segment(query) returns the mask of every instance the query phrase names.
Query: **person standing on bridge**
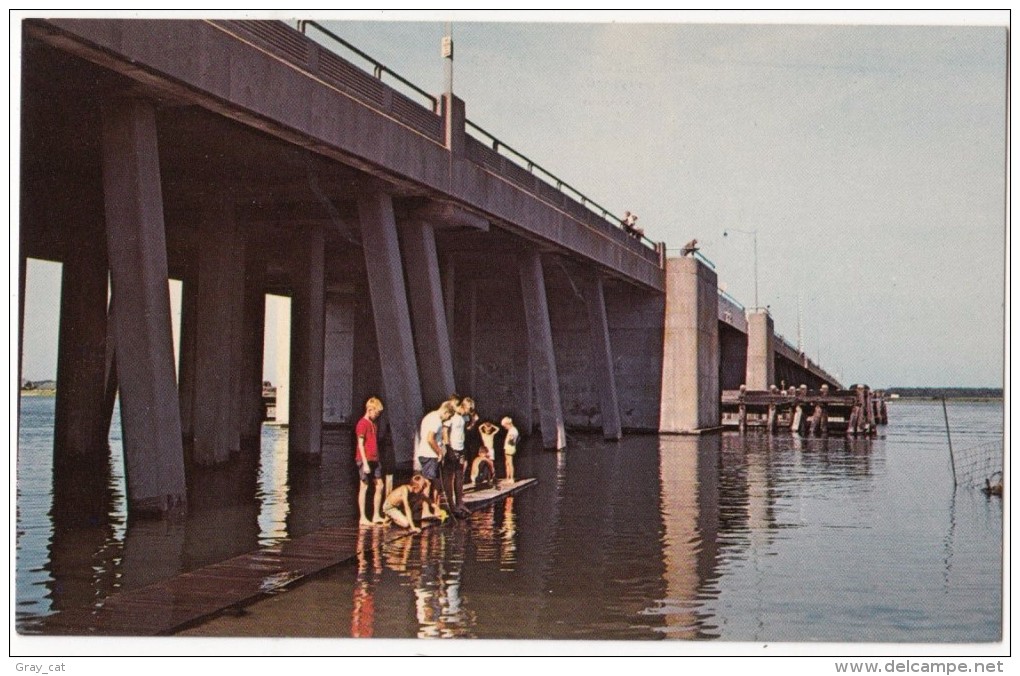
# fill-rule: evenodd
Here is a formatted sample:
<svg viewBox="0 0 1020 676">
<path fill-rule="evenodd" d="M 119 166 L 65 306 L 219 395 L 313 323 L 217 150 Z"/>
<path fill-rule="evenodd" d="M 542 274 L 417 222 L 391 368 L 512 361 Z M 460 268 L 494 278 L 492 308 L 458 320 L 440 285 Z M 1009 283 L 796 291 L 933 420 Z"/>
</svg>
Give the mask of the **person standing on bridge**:
<svg viewBox="0 0 1020 676">
<path fill-rule="evenodd" d="M 355 461 L 358 465 L 360 482 L 358 503 L 360 515 L 360 525 L 369 526 L 375 523 L 384 523 L 381 510 L 383 487 L 383 476 L 378 451 L 378 431 L 375 421 L 384 409 L 381 400 L 375 397 L 367 399 L 364 416 L 357 423 L 355 429 L 356 442 Z M 367 517 L 367 495 L 369 480 L 374 477 L 374 502 L 373 518 L 371 522 Z"/>
</svg>

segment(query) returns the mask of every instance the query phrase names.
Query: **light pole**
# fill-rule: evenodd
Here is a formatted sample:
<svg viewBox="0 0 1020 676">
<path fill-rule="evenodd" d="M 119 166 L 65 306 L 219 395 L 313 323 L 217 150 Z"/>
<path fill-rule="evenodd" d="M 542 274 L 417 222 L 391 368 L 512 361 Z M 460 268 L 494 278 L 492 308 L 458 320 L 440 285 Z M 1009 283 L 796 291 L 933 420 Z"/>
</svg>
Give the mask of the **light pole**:
<svg viewBox="0 0 1020 676">
<path fill-rule="evenodd" d="M 731 228 L 727 231 L 724 231 L 723 236 L 728 237 L 729 232 L 733 232 L 743 234 L 752 235 L 753 239 L 754 267 L 754 302 L 756 311 L 760 308 L 758 296 L 758 266 L 757 243 L 757 230 L 748 231 Z"/>
</svg>

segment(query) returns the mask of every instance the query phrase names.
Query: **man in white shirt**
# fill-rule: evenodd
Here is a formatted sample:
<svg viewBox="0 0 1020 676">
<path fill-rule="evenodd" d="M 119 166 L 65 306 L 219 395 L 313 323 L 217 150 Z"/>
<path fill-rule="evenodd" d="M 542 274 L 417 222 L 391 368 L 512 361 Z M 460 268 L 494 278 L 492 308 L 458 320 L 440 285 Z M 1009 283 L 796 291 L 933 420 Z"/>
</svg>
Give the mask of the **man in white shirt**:
<svg viewBox="0 0 1020 676">
<path fill-rule="evenodd" d="M 435 483 L 439 483 L 440 473 L 440 463 L 444 454 L 444 423 L 455 415 L 455 407 L 451 402 L 445 401 L 437 409 L 426 414 L 420 424 L 416 454 L 417 459 L 421 467 L 421 472 L 424 477 Z"/>
</svg>

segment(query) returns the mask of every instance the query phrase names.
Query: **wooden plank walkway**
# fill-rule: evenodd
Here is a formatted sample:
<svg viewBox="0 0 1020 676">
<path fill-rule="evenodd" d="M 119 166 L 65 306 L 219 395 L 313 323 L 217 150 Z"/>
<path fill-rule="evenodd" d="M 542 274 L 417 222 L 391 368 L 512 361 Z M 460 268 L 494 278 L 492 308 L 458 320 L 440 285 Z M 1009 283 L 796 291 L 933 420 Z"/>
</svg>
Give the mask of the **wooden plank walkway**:
<svg viewBox="0 0 1020 676">
<path fill-rule="evenodd" d="M 44 618 L 33 632 L 45 635 L 82 635 L 155 636 L 172 634 L 226 609 L 278 591 L 306 577 L 355 558 L 360 529 L 356 526 L 324 529 L 296 539 L 270 546 L 149 585 L 110 596 L 98 607 L 84 607 L 66 610 Z M 538 483 L 536 478 L 519 479 L 512 485 L 502 484 L 497 488 L 466 492 L 465 504 L 472 512 Z M 392 526 L 387 528 L 385 543 L 411 536 L 411 532 Z M 439 527 L 436 522 L 425 522 L 422 528 Z"/>
</svg>

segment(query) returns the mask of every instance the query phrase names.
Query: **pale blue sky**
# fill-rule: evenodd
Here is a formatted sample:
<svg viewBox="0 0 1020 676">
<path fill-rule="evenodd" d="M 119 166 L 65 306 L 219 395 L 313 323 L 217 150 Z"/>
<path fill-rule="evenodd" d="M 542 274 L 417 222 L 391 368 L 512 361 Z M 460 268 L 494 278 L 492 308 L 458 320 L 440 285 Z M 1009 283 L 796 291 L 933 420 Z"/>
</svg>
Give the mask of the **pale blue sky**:
<svg viewBox="0 0 1020 676">
<path fill-rule="evenodd" d="M 454 22 L 456 94 L 465 100 L 468 117 L 615 212 L 634 211 L 650 237 L 676 249 L 694 236 L 717 267 L 721 285 L 749 307 L 754 297 L 752 239 L 743 235 L 721 236 L 725 229 L 758 230 L 759 302 L 770 305 L 778 331 L 796 343 L 800 296 L 804 349 L 844 381 L 876 385 L 1002 386 L 1004 293 L 1005 27 L 499 23 Z M 437 93 L 443 89 L 443 64 L 438 52 L 443 22 L 328 22 L 329 28 L 425 89 Z M 25 343 L 25 378 L 51 377 L 55 360 L 44 340 Z M 30 298 L 26 323 L 46 322 Z"/>
</svg>

